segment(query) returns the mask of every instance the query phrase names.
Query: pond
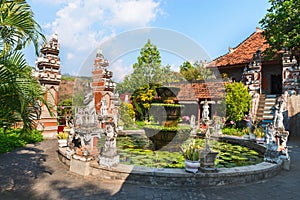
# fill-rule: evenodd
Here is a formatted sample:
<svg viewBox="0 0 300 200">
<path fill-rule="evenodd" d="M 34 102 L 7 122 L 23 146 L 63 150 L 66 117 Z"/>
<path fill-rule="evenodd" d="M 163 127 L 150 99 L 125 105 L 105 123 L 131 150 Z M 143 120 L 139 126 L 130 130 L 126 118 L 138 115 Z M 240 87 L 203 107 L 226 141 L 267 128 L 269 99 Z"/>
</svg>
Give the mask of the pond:
<svg viewBox="0 0 300 200">
<path fill-rule="evenodd" d="M 132 136 L 118 136 L 117 141 L 118 154 L 120 155 L 120 163 L 125 164 L 132 165 L 153 167 L 160 168 L 184 168 L 184 158 L 179 151 L 175 152 L 164 151 L 158 150 L 155 151 L 151 150 L 152 144 L 147 138 L 144 138 Z M 263 155 L 256 151 L 240 145 L 221 142 L 215 140 L 211 140 L 210 143 L 211 148 L 219 153 L 215 163 L 215 168 L 230 168 L 238 166 L 242 166 L 251 165 L 263 162 Z M 194 141 L 202 147 L 204 147 L 204 139 L 198 138 Z M 189 140 L 185 141 L 189 143 Z"/>
</svg>

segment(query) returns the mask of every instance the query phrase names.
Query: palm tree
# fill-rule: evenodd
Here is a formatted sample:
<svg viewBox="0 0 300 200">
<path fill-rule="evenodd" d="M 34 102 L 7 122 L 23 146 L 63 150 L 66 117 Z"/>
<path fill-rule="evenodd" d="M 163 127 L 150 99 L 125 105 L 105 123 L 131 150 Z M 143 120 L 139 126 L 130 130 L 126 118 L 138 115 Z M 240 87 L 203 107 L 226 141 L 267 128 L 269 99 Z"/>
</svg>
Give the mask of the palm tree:
<svg viewBox="0 0 300 200">
<path fill-rule="evenodd" d="M 32 12 L 29 5 L 23 0 L 16 0 L 12 1 L 6 0 L 0 0 L 0 80 L 0 125 L 9 125 L 18 121 L 23 121 L 23 129 L 27 130 L 32 128 L 34 124 L 34 120 L 38 118 L 41 109 L 40 102 L 43 102 L 43 95 L 41 87 L 38 83 L 32 76 L 32 68 L 28 66 L 21 50 L 32 42 L 34 44 L 37 55 L 38 49 L 38 43 L 40 38 L 45 42 L 45 38 L 38 23 L 34 20 Z"/>
<path fill-rule="evenodd" d="M 38 53 L 39 39 L 42 38 L 44 43 L 45 38 L 41 31 L 41 27 L 39 25 L 34 19 L 34 15 L 28 3 L 24 0 L 0 0 L 0 47 L 2 55 L 13 50 L 20 50 L 26 46 L 33 42 L 37 55 Z"/>
<path fill-rule="evenodd" d="M 9 125 L 17 121 L 23 121 L 23 128 L 28 129 L 32 128 L 34 124 L 34 119 L 39 118 L 40 108 L 41 110 L 39 101 L 43 103 L 43 92 L 39 84 L 31 75 L 31 68 L 27 65 L 23 55 L 19 51 L 9 56 L 5 56 L 0 59 L 0 91 L 1 95 L 0 100 L 0 123 L 5 123 Z"/>
</svg>

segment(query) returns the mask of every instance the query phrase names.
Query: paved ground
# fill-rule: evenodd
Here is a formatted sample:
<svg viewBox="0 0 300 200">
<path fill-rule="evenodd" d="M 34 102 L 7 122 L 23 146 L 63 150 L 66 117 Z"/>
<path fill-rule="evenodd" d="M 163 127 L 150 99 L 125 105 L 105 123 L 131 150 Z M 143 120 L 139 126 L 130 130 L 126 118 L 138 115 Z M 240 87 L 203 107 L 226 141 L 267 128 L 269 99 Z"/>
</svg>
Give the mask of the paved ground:
<svg viewBox="0 0 300 200">
<path fill-rule="evenodd" d="M 68 200 L 85 199 L 141 199 L 145 200 L 150 199 L 160 200 L 165 199 L 227 199 L 253 199 L 257 200 L 262 199 L 266 200 L 269 199 L 275 200 L 280 199 L 300 199 L 300 139 L 292 138 L 288 144 L 290 150 L 291 160 L 291 171 L 283 171 L 277 176 L 273 178 L 250 184 L 227 186 L 223 186 L 208 188 L 194 187 L 196 188 L 173 188 L 149 187 L 141 185 L 134 185 L 124 182 L 98 181 L 91 178 L 86 178 L 70 173 L 67 168 L 63 164 L 59 162 L 56 153 L 56 140 L 47 140 L 39 144 L 28 146 L 0 156 L 0 199 L 34 199 L 64 199 Z"/>
</svg>

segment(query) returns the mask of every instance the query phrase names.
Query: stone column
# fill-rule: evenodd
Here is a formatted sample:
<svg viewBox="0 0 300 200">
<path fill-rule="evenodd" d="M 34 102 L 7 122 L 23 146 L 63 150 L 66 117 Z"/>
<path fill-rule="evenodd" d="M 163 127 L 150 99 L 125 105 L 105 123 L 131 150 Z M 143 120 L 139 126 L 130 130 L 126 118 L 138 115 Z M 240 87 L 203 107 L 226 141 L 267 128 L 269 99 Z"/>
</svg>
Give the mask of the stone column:
<svg viewBox="0 0 300 200">
<path fill-rule="evenodd" d="M 285 48 L 284 47 L 284 52 L 282 56 L 282 67 L 283 65 L 282 72 L 282 84 L 283 92 L 287 91 L 290 93 L 295 94 L 300 92 L 300 70 L 298 64 L 297 66 L 297 61 L 294 55 L 292 58 L 291 53 L 291 52 L 289 49 Z"/>
<path fill-rule="evenodd" d="M 245 68 L 243 74 L 243 81 L 245 85 L 249 88 L 249 92 L 252 97 L 252 108 L 250 112 L 250 113 L 252 117 L 256 116 L 256 112 L 258 107 L 259 97 L 259 96 L 261 92 L 261 79 L 262 81 L 261 75 L 262 77 L 261 70 L 262 66 L 261 57 L 261 51 L 259 50 L 257 50 L 255 54 L 253 56 L 253 62 L 249 63 L 248 67 Z"/>
</svg>

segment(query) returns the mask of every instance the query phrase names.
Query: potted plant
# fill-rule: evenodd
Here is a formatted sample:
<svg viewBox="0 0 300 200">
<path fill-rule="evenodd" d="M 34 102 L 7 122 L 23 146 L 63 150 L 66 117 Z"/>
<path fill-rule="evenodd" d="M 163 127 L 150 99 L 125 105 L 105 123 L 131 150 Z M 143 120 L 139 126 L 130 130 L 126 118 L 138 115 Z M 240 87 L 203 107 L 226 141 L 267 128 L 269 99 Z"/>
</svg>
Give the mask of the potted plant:
<svg viewBox="0 0 300 200">
<path fill-rule="evenodd" d="M 57 135 L 58 143 L 59 147 L 66 147 L 68 143 L 68 139 L 69 135 L 68 132 L 59 132 Z"/>
<path fill-rule="evenodd" d="M 181 147 L 181 151 L 185 159 L 185 169 L 186 171 L 195 173 L 198 172 L 198 168 L 200 167 L 200 146 L 195 144 L 195 140 L 194 140 L 188 144 L 183 144 Z"/>
<path fill-rule="evenodd" d="M 249 127 L 245 128 L 242 129 L 242 134 L 245 139 L 250 139 L 250 135 L 251 131 Z"/>
<path fill-rule="evenodd" d="M 263 143 L 264 142 L 264 138 L 265 134 L 264 129 L 261 127 L 257 127 L 259 128 L 255 128 L 253 134 L 254 132 L 254 134 L 256 137 L 256 142 L 259 143 Z"/>
</svg>

